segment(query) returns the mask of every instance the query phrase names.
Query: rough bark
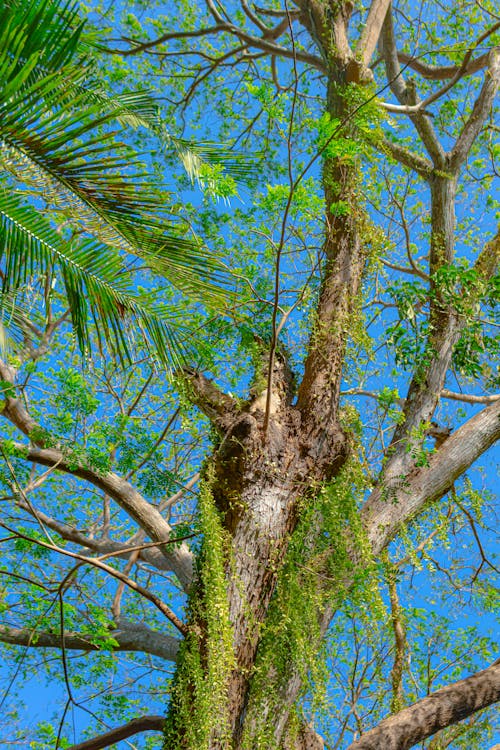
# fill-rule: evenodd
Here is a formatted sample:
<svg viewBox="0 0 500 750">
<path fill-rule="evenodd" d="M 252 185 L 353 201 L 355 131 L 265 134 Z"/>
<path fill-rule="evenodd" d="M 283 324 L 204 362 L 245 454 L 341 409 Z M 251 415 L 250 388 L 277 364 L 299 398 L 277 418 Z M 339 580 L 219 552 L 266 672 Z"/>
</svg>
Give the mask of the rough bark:
<svg viewBox="0 0 500 750">
<path fill-rule="evenodd" d="M 386 719 L 349 746 L 348 750 L 407 750 L 442 729 L 458 722 L 500 700 L 500 659 L 484 670 L 465 679 L 442 688 L 407 708 Z"/>
<path fill-rule="evenodd" d="M 231 407 L 229 420 L 218 409 L 227 402 L 213 391 L 213 384 L 198 379 L 196 402 L 224 433 L 212 460 L 215 468 L 214 497 L 231 540 L 231 569 L 228 573 L 228 595 L 236 664 L 227 689 L 233 748 L 240 748 L 245 726 L 251 725 L 253 707 L 248 702 L 251 670 L 255 662 L 261 630 L 276 583 L 277 572 L 297 520 L 297 504 L 312 494 L 317 486 L 337 475 L 349 453 L 349 441 L 339 424 L 339 397 L 346 340 L 364 268 L 364 256 L 358 209 L 356 165 L 347 160 L 327 157 L 324 162 L 325 218 L 324 265 L 319 299 L 298 396 L 294 405 L 282 362 L 277 360 L 272 379 L 271 410 L 266 421 L 263 397 L 247 403 L 238 414 Z M 454 309 L 441 304 L 437 291 L 434 297 L 428 360 L 411 383 L 405 407 L 405 419 L 394 435 L 393 450 L 379 484 L 361 514 L 375 555 L 380 552 L 403 524 L 412 518 L 424 505 L 444 495 L 458 475 L 499 436 L 498 405 L 493 404 L 447 440 L 425 470 L 415 470 L 415 454 L 408 450 L 408 439 L 433 418 L 460 328 Z M 334 8 L 312 0 L 298 0 L 299 18 L 319 48 L 328 73 L 327 109 L 331 117 L 346 121 L 344 136 L 352 132 L 342 91 L 345 83 L 369 80 L 368 61 L 381 27 L 386 2 L 373 2 L 371 23 L 360 40 L 361 60 L 354 58 L 346 33 L 351 8 L 346 3 Z M 431 159 L 419 159 L 420 171 L 429 182 L 432 202 L 431 275 L 453 259 L 455 176 L 446 172 L 447 157 L 425 112 L 416 111 L 411 117 Z M 381 44 L 392 89 L 404 105 L 416 105 L 416 92 L 402 80 L 389 12 L 382 30 Z M 296 672 L 282 688 L 282 711 L 274 717 L 276 743 L 290 743 L 286 733 L 288 711 L 298 697 L 302 681 Z M 295 738 L 295 748 L 320 747 L 321 739 L 311 731 Z M 323 633 L 329 625 L 331 610 L 321 613 Z M 211 750 L 222 747 L 220 737 L 214 737 Z M 423 443 L 424 435 L 414 440 L 417 450 Z M 471 436 L 466 452 L 460 443 Z M 339 205 L 349 206 L 346 212 L 337 210 Z"/>
<path fill-rule="evenodd" d="M 297 523 L 299 503 L 311 501 L 320 486 L 338 475 L 350 453 L 350 439 L 340 424 L 339 406 L 345 348 L 355 310 L 365 264 L 356 158 L 330 157 L 324 157 L 325 235 L 319 298 L 296 401 L 285 356 L 271 357 L 270 395 L 261 390 L 241 406 L 200 372 L 186 369 L 194 403 L 208 416 L 220 439 L 209 460 L 213 473 L 211 488 L 228 540 L 227 595 L 232 631 L 235 666 L 225 685 L 231 738 L 228 744 L 215 731 L 208 750 L 241 749 L 243 731 L 254 722 L 249 693 L 262 630 L 276 586 L 278 571 Z M 500 80 L 500 59 L 496 51 L 461 66 L 435 68 L 410 60 L 409 65 L 427 77 L 454 83 L 458 76 L 476 72 L 488 63 L 484 84 L 459 138 L 448 154 L 442 146 L 412 83 L 403 78 L 400 62 L 407 59 L 397 49 L 389 1 L 373 0 L 358 46 L 352 51 L 348 33 L 351 3 L 296 0 L 297 9 L 282 11 L 277 26 L 269 28 L 247 3 L 241 3 L 246 18 L 259 28 L 256 36 L 233 23 L 214 1 L 206 1 L 216 26 L 161 38 L 129 49 L 129 55 L 178 38 L 225 32 L 246 46 L 280 57 L 309 64 L 327 75 L 327 113 L 343 123 L 342 137 L 357 138 L 345 92 L 348 84 L 372 81 L 370 62 L 377 42 L 381 51 L 389 84 L 401 111 L 408 112 L 429 157 L 415 154 L 402 145 L 386 143 L 385 148 L 400 162 L 415 170 L 427 183 L 431 195 L 430 286 L 430 331 L 424 356 L 409 386 L 401 423 L 396 427 L 383 471 L 376 486 L 360 513 L 374 556 L 379 554 L 400 529 L 430 503 L 443 497 L 460 475 L 500 437 L 500 403 L 498 399 L 451 434 L 421 468 L 416 467 L 415 452 L 421 450 L 449 372 L 452 354 L 463 324 L 453 307 L 442 300 L 435 274 L 454 259 L 455 196 L 460 169 L 487 117 Z M 186 545 L 173 549 L 164 543 L 172 530 L 161 514 L 130 483 L 113 472 L 96 472 L 62 446 L 50 444 L 18 398 L 6 398 L 2 414 L 32 441 L 16 448 L 27 460 L 85 480 L 114 500 L 159 546 L 159 550 L 141 550 L 142 559 L 174 571 L 190 597 L 191 622 L 181 632 L 198 634 L 202 663 L 207 635 L 198 604 L 204 593 L 193 572 L 193 559 Z M 485 671 L 439 691 L 383 722 L 352 745 L 351 750 L 374 748 L 405 748 L 499 698 L 499 662 Z M 320 750 L 325 743 L 307 724 L 297 733 L 289 731 L 288 717 L 302 690 L 302 678 L 292 664 L 287 682 L 280 686 L 281 707 L 273 718 L 276 743 L 286 750 Z M 131 624 L 110 633 L 118 642 L 117 651 L 137 649 L 175 660 L 179 641 Z M 162 717 L 143 717 L 71 749 L 97 750 L 141 731 L 163 728 Z M 100 552 L 128 553 L 117 542 L 93 540 L 41 513 L 34 516 L 68 540 Z M 1 627 L 0 640 L 24 646 L 61 647 L 61 637 L 27 630 Z M 298 18 L 317 46 L 320 57 L 301 49 L 282 47 L 277 41 Z M 93 650 L 83 634 L 66 633 L 64 648 Z M 317 613 L 324 636 L 333 615 L 330 604 Z M 477 267 L 487 277 L 498 261 L 498 238 L 485 268 Z M 0 365 L 0 377 L 14 384 L 15 373 L 6 365 Z M 395 688 L 401 687 L 401 662 L 395 669 Z M 177 707 L 174 701 L 169 710 L 175 721 Z M 188 697 L 196 711 L 194 689 Z M 32 510 L 23 498 L 18 506 Z"/>
</svg>

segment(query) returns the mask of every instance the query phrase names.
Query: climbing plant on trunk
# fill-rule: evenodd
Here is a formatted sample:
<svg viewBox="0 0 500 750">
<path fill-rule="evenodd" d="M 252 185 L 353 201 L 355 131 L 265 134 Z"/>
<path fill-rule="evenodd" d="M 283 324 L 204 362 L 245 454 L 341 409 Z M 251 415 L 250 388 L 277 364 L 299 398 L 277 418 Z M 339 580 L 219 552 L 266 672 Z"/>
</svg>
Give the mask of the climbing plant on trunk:
<svg viewBox="0 0 500 750">
<path fill-rule="evenodd" d="M 494 200 L 481 195 L 495 177 L 492 114 L 500 80 L 499 23 L 487 5 L 470 12 L 470 24 L 463 30 L 459 10 L 427 9 L 415 21 L 412 8 L 379 0 L 355 8 L 351 3 L 302 0 L 265 7 L 207 2 L 195 10 L 180 6 L 170 19 L 155 11 L 149 21 L 129 11 L 119 41 L 99 40 L 117 75 L 129 57 L 164 77 L 164 64 L 194 60 L 189 87 L 172 71 L 167 96 L 181 95 L 171 109 L 218 103 L 222 126 L 231 99 L 245 138 L 261 137 L 259 117 L 276 124 L 277 140 L 267 134 L 268 164 L 250 207 L 227 209 L 204 202 L 191 208 L 191 219 L 217 248 L 225 248 L 239 294 L 218 321 L 198 308 L 189 310 L 191 327 L 202 329 L 208 343 L 225 342 L 218 354 L 200 351 L 199 361 L 185 361 L 165 384 L 139 355 L 128 377 L 114 370 L 105 354 L 88 376 L 99 396 L 85 402 L 85 382 L 73 364 L 59 380 L 60 402 L 34 416 L 18 388 L 26 389 L 34 368 L 25 352 L 1 369 L 5 400 L 2 414 L 12 429 L 3 444 L 5 484 L 11 488 L 13 507 L 37 525 L 36 529 L 5 519 L 6 543 L 76 560 L 60 585 L 46 591 L 61 603 L 57 636 L 40 613 L 25 624 L 0 626 L 0 639 L 8 644 L 61 649 L 69 691 L 68 650 L 140 651 L 176 664 L 171 681 L 160 690 L 167 716 L 145 716 L 71 747 L 93 750 L 150 729 L 163 731 L 163 747 L 196 750 L 307 750 L 325 746 L 312 720 L 333 658 L 324 648 L 338 618 L 358 617 L 375 640 L 380 627 L 394 647 L 377 668 L 385 675 L 373 721 L 357 716 L 358 695 L 352 695 L 331 747 L 407 749 L 438 733 L 435 742 L 474 743 L 477 712 L 500 700 L 499 665 L 484 663 L 476 674 L 460 673 L 445 686 L 414 693 L 407 658 L 412 615 L 399 605 L 398 590 L 404 564 L 416 569 L 435 537 L 459 538 L 460 517 L 474 536 L 480 559 L 468 585 L 497 570 L 481 538 L 480 492 L 464 476 L 500 436 L 499 383 L 492 364 L 499 345 L 491 326 L 498 297 L 499 235 L 492 216 L 475 224 L 456 200 L 462 194 L 494 210 Z M 79 480 L 69 492 L 90 491 L 103 497 L 103 508 L 80 504 L 69 514 L 35 507 L 30 494 L 63 478 Z M 78 597 L 92 597 L 72 582 L 83 564 L 119 582 L 116 594 L 94 594 L 101 613 L 100 629 L 91 629 Z M 468 739 L 449 733 L 463 719 L 470 720 Z M 439 424 L 444 401 L 463 405 Z M 106 424 L 102 408 L 113 402 L 118 414 Z M 378 336 L 389 352 L 382 358 L 369 338 Z M 242 115 L 236 94 L 245 95 L 251 111 Z M 145 622 L 142 598 L 158 611 Z M 212 181 L 224 180 L 224 170 L 206 172 Z M 64 603 L 74 602 L 77 612 L 64 615 Z M 171 583 L 152 582 L 156 574 L 169 575 Z M 124 586 L 135 592 L 122 607 Z M 237 92 L 229 98 L 226 71 Z M 450 50 L 447 44 L 454 33 L 463 34 Z M 342 667 L 347 682 L 356 666 Z M 74 414 L 65 422 L 61 402 Z M 417 36 L 398 38 L 399 27 Z M 351 712 L 358 723 L 348 730 Z"/>
</svg>

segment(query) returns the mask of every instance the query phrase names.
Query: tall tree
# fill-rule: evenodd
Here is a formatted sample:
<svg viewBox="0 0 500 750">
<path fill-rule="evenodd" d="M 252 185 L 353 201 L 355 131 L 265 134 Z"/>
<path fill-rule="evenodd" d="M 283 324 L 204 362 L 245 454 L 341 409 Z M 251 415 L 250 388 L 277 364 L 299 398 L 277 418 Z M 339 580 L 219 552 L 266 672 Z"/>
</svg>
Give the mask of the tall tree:
<svg viewBox="0 0 500 750">
<path fill-rule="evenodd" d="M 70 707 L 80 678 L 69 662 L 72 650 L 88 652 L 91 674 L 114 669 L 108 652 L 135 652 L 176 665 L 171 681 L 158 670 L 150 678 L 168 714 L 142 716 L 72 747 L 93 750 L 153 729 L 164 732 L 164 748 L 305 750 L 325 746 L 311 719 L 328 697 L 328 671 L 337 676 L 336 698 L 345 705 L 324 722 L 329 747 L 406 749 L 437 735 L 426 747 L 479 747 L 492 727 L 476 713 L 500 699 L 500 665 L 467 657 L 467 639 L 486 660 L 489 646 L 482 629 L 446 634 L 446 613 L 424 614 L 401 603 L 405 565 L 417 576 L 420 557 L 444 572 L 458 603 L 469 589 L 486 615 L 493 603 L 488 575 L 498 572 L 488 546 L 491 511 L 476 482 L 465 476 L 500 437 L 495 327 L 500 239 L 494 222 L 495 198 L 488 194 L 495 178 L 494 101 L 500 81 L 499 22 L 489 5 L 422 8 L 379 0 L 355 8 L 351 3 L 304 0 L 271 6 L 206 2 L 193 9 L 180 2 L 173 13 L 127 8 L 118 41 L 116 29 L 98 37 L 116 86 L 123 85 L 124 71 L 159 79 L 169 109 L 198 129 L 227 132 L 263 156 L 261 185 L 231 210 L 205 201 L 192 205 L 190 219 L 217 251 L 224 247 L 238 290 L 222 317 L 194 305 L 184 313 L 214 351 L 202 349 L 164 384 L 155 364 L 139 351 L 128 373 L 116 368 L 104 343 L 83 375 L 67 344 L 67 332 L 30 327 L 27 339 L 45 335 L 46 347 L 21 347 L 15 361 L 2 365 L 7 433 L 3 443 L 5 499 L 4 543 L 15 563 L 5 570 L 5 604 L 13 613 L 0 628 L 0 640 L 28 651 L 58 650 Z M 449 648 L 465 665 L 435 686 L 442 664 L 432 649 Z M 229 198 L 234 184 L 214 165 L 198 176 Z M 186 305 L 155 277 L 148 281 L 172 308 Z M 60 746 L 64 721 L 55 731 L 45 727 L 47 746 Z M 466 571 L 460 557 L 467 531 L 474 543 Z M 121 703 L 110 698 L 104 714 L 113 718 Z M 429 547 L 439 539 L 451 546 L 432 555 Z M 57 395 L 41 401 L 48 382 Z M 207 123 L 207 105 L 220 119 Z M 419 640 L 418 627 L 433 635 Z M 55 356 L 64 365 L 53 374 Z"/>
</svg>

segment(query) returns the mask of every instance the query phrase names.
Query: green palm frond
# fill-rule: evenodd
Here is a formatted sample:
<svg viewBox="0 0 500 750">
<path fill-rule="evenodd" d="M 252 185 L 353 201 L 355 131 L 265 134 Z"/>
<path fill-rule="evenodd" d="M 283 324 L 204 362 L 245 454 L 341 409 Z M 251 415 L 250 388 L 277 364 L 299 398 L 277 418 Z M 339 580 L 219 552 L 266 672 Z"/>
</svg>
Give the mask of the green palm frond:
<svg viewBox="0 0 500 750">
<path fill-rule="evenodd" d="M 164 363 L 172 361 L 172 351 L 182 352 L 186 335 L 181 323 L 176 325 L 170 318 L 167 324 L 161 306 L 137 294 L 131 286 L 131 278 L 119 254 L 111 252 L 109 248 L 91 239 L 69 241 L 64 239 L 34 207 L 22 203 L 14 194 L 0 189 L 0 261 L 5 269 L 2 292 L 3 298 L 11 298 L 17 290 L 25 288 L 33 276 L 46 274 L 55 266 L 59 271 L 71 313 L 73 325 L 81 349 L 88 352 L 90 345 L 88 321 L 89 316 L 95 321 L 97 334 L 113 345 L 121 359 L 131 359 L 131 347 L 139 338 L 143 339 L 152 352 L 156 352 Z M 12 304 L 10 309 L 18 328 L 22 326 L 22 313 Z M 9 313 L 9 306 L 4 307 L 4 319 Z M 141 333 L 140 337 L 129 334 L 134 330 Z"/>
<path fill-rule="evenodd" d="M 205 165 L 223 167 L 225 176 L 232 178 L 235 182 L 250 185 L 255 184 L 259 174 L 258 160 L 263 154 L 256 153 L 251 160 L 247 154 L 229 149 L 221 144 L 203 141 L 195 141 L 175 136 L 167 127 L 160 115 L 159 106 L 147 92 L 126 92 L 110 96 L 95 79 L 77 87 L 78 94 L 86 94 L 88 101 L 115 111 L 117 121 L 122 125 L 137 128 L 142 127 L 153 133 L 167 151 L 174 150 L 192 180 L 202 184 L 203 178 L 203 169 Z"/>
<path fill-rule="evenodd" d="M 128 355 L 129 347 L 122 332 L 124 311 L 134 316 L 149 345 L 156 346 L 164 360 L 170 347 L 177 345 L 172 327 L 161 321 L 158 310 L 146 309 L 134 295 L 131 287 L 122 288 L 118 272 L 113 270 L 119 252 L 136 255 L 149 268 L 189 295 L 220 302 L 227 297 L 227 275 L 224 266 L 180 223 L 174 223 L 158 186 L 152 183 L 138 153 L 125 142 L 125 127 L 146 127 L 181 155 L 189 148 L 186 142 L 173 138 L 161 122 L 156 104 L 143 92 L 109 95 L 96 82 L 90 58 L 81 55 L 79 45 L 83 26 L 75 3 L 58 0 L 6 0 L 0 11 L 0 164 L 16 184 L 24 186 L 29 194 L 53 206 L 75 232 L 88 237 L 62 248 L 60 235 L 29 205 L 22 205 L 14 195 L 9 203 L 7 194 L 2 195 L 1 227 L 5 281 L 3 291 L 19 289 L 23 281 L 49 262 L 49 254 L 60 267 L 80 346 L 88 346 L 86 323 L 89 314 L 99 323 L 102 335 L 115 346 L 121 355 Z M 215 148 L 205 149 L 209 159 L 215 158 Z"/>
</svg>

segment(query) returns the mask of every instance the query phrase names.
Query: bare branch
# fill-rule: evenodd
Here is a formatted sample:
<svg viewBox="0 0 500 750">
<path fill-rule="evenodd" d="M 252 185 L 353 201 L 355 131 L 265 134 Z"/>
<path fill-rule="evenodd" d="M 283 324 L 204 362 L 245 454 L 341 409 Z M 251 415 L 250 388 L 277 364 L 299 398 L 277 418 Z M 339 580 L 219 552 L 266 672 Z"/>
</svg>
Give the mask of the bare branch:
<svg viewBox="0 0 500 750">
<path fill-rule="evenodd" d="M 0 625 L 0 641 L 8 644 L 32 648 L 62 648 L 89 652 L 102 650 L 100 640 L 108 651 L 109 647 L 105 642 L 107 636 L 97 636 L 90 634 L 71 632 L 65 632 L 62 636 L 57 633 L 40 631 L 36 629 L 24 628 L 17 628 Z M 175 662 L 180 644 L 178 638 L 155 631 L 140 623 L 131 623 L 121 620 L 118 628 L 109 631 L 109 637 L 115 640 L 118 644 L 111 647 L 112 651 L 142 652 L 157 656 L 166 660 Z"/>
<path fill-rule="evenodd" d="M 475 103 L 471 114 L 449 155 L 449 164 L 452 171 L 456 173 L 466 160 L 472 146 L 479 134 L 489 113 L 500 84 L 500 48 L 495 48 L 489 53 L 489 65 L 481 91 Z"/>
<path fill-rule="evenodd" d="M 458 722 L 500 700 L 500 659 L 489 667 L 467 678 L 444 687 L 419 701 L 413 705 L 386 719 L 349 746 L 348 750 L 378 750 L 382 747 L 386 750 L 406 750 L 442 729 Z"/>
<path fill-rule="evenodd" d="M 361 56 L 362 63 L 366 66 L 368 66 L 375 50 L 379 39 L 384 20 L 392 0 L 372 0 L 372 2 L 364 28 L 354 53 L 357 57 Z"/>
<path fill-rule="evenodd" d="M 146 731 L 151 731 L 162 732 L 165 721 L 165 717 L 153 715 L 154 716 L 145 716 L 132 720 L 128 723 L 99 736 L 71 746 L 66 750 L 101 750 L 127 738 Z"/>
<path fill-rule="evenodd" d="M 484 409 L 466 422 L 450 435 L 439 450 L 429 458 L 428 466 L 413 470 L 408 476 L 400 478 L 399 485 L 389 487 L 383 484 L 374 490 L 362 510 L 362 516 L 374 553 L 378 554 L 395 534 L 401 526 L 417 514 L 425 504 L 439 499 L 449 491 L 457 479 L 490 447 L 500 438 L 500 399 Z"/>
</svg>

